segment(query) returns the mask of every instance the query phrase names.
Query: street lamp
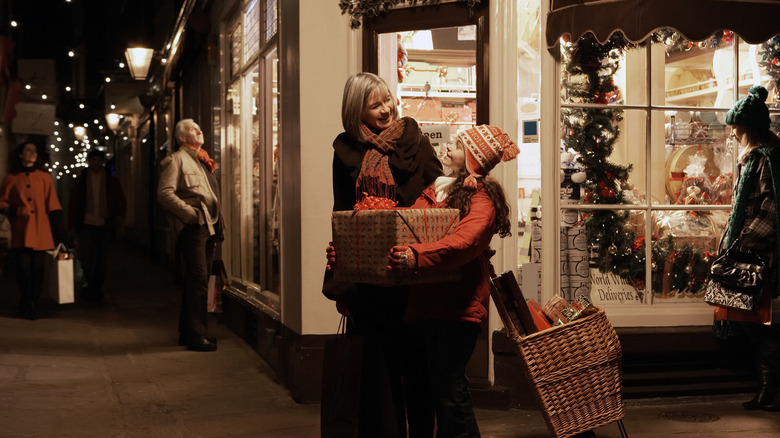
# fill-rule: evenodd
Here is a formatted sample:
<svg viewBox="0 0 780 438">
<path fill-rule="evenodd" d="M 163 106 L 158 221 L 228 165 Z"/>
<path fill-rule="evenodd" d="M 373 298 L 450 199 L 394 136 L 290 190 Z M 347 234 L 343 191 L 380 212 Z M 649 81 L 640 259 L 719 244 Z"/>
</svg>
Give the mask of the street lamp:
<svg viewBox="0 0 780 438">
<path fill-rule="evenodd" d="M 126 49 L 125 54 L 130 72 L 133 78 L 137 80 L 145 80 L 149 69 L 154 51 L 151 48 L 135 47 Z"/>
<path fill-rule="evenodd" d="M 108 113 L 107 115 L 106 113 L 106 118 L 107 124 L 110 130 L 115 131 L 118 129 L 120 120 L 120 115 L 116 113 Z"/>
</svg>

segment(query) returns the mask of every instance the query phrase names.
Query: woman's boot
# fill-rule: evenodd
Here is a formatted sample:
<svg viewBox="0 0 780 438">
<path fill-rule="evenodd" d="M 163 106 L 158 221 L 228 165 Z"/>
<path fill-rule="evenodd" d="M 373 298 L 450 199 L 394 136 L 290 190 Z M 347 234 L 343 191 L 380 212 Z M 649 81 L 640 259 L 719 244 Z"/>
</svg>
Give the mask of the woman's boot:
<svg viewBox="0 0 780 438">
<path fill-rule="evenodd" d="M 743 403 L 742 405 L 745 410 L 754 410 L 765 409 L 765 406 L 771 403 L 775 395 L 775 380 L 771 369 L 769 365 L 764 359 L 760 359 L 759 362 L 758 372 L 759 382 L 759 389 L 755 396 L 749 401 Z"/>
<path fill-rule="evenodd" d="M 780 391 L 775 388 L 771 397 L 765 402 L 761 404 L 760 409 L 767 411 L 780 412 Z M 772 376 L 771 378 L 776 386 L 779 380 L 780 382 L 780 360 L 775 359 L 770 361 L 769 366 Z"/>
</svg>

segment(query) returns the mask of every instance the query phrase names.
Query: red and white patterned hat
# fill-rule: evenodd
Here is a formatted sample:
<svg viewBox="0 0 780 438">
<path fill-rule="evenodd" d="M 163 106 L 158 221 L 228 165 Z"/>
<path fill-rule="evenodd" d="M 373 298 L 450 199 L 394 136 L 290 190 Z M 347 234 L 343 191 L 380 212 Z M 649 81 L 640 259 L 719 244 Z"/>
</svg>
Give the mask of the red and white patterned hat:
<svg viewBox="0 0 780 438">
<path fill-rule="evenodd" d="M 466 168 L 470 175 L 463 184 L 467 186 L 476 187 L 476 177 L 485 177 L 492 168 L 502 161 L 508 161 L 516 157 L 519 153 L 519 149 L 509 136 L 498 128 L 490 125 L 479 125 L 458 133 L 457 138 L 464 145 Z"/>
</svg>

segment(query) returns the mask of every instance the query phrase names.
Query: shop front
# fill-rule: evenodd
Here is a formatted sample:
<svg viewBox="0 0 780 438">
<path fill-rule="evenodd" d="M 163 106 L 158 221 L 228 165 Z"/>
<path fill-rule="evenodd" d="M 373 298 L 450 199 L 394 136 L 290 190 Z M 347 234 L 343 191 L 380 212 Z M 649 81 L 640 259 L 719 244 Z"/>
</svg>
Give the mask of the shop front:
<svg viewBox="0 0 780 438">
<path fill-rule="evenodd" d="M 750 387 L 750 369 L 712 337 L 713 308 L 703 302 L 705 280 L 731 210 L 733 178 L 738 154 L 725 121 L 726 111 L 754 85 L 762 85 L 771 91 L 767 104 L 775 127 L 778 105 L 776 64 L 780 26 L 767 18 L 780 11 L 776 2 L 647 2 L 552 1 L 546 19 L 545 35 L 549 53 L 542 56 L 541 156 L 543 169 L 560 169 L 560 174 L 542 181 L 540 219 L 531 222 L 530 263 L 537 262 L 540 274 L 538 299 L 546 303 L 554 293 L 571 300 L 583 294 L 605 310 L 624 347 L 624 390 L 628 396 L 740 391 Z M 524 276 L 525 290 L 536 290 L 537 282 Z M 524 266 L 521 272 L 535 272 Z"/>
<path fill-rule="evenodd" d="M 520 144 L 521 154 L 516 163 L 499 165 L 492 173 L 505 187 L 516 222 L 512 238 L 494 240 L 496 271 L 514 270 L 526 295 L 544 303 L 556 294 L 570 300 L 584 294 L 604 310 L 623 342 L 626 391 L 648 395 L 647 387 L 669 384 L 667 393 L 740 390 L 750 385 L 751 373 L 736 361 L 712 363 L 722 347 L 711 336 L 712 309 L 702 302 L 701 285 L 731 206 L 730 182 L 737 157 L 724 120 L 725 111 L 755 83 L 769 88 L 773 120 L 778 99 L 774 94 L 780 45 L 773 37 L 780 28 L 769 21 L 719 22 L 716 17 L 770 17 L 779 6 L 765 2 L 718 2 L 724 9 L 710 17 L 703 2 L 686 2 L 701 7 L 700 14 L 660 0 L 628 8 L 632 2 L 535 1 L 467 2 L 454 1 L 395 8 L 352 28 L 349 14 L 341 14 L 336 2 L 239 0 L 213 6 L 210 13 L 211 29 L 202 59 L 210 66 L 201 76 L 214 78 L 201 92 L 211 97 L 197 113 L 210 120 L 215 154 L 219 156 L 227 235 L 222 251 L 230 279 L 220 318 L 264 357 L 300 403 L 318 400 L 322 346 L 337 330 L 339 317 L 334 304 L 322 295 L 323 251 L 330 239 L 332 140 L 342 131 L 340 112 L 343 84 L 350 73 L 375 71 L 389 83 L 399 99 L 401 113 L 416 118 L 436 147 L 452 139 L 457 131 L 483 122 L 499 126 Z M 511 404 L 521 403 L 523 384 L 512 349 L 494 309 L 468 369 L 475 387 L 487 394 L 510 388 Z M 170 124 L 161 118 L 157 136 Z"/>
</svg>

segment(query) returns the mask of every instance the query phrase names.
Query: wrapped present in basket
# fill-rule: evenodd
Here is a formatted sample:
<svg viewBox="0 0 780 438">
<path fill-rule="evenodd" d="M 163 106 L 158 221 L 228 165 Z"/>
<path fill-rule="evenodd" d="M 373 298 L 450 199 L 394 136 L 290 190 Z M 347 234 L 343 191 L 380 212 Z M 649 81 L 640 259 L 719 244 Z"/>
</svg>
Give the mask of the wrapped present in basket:
<svg viewBox="0 0 780 438">
<path fill-rule="evenodd" d="M 460 280 L 460 270 L 430 275 L 398 275 L 387 270 L 389 252 L 393 246 L 435 242 L 454 232 L 459 220 L 459 213 L 457 209 L 434 209 L 355 210 L 334 212 L 332 217 L 333 241 L 339 258 L 333 272 L 335 281 L 367 283 L 381 285 L 396 285 L 448 281 Z"/>
</svg>

